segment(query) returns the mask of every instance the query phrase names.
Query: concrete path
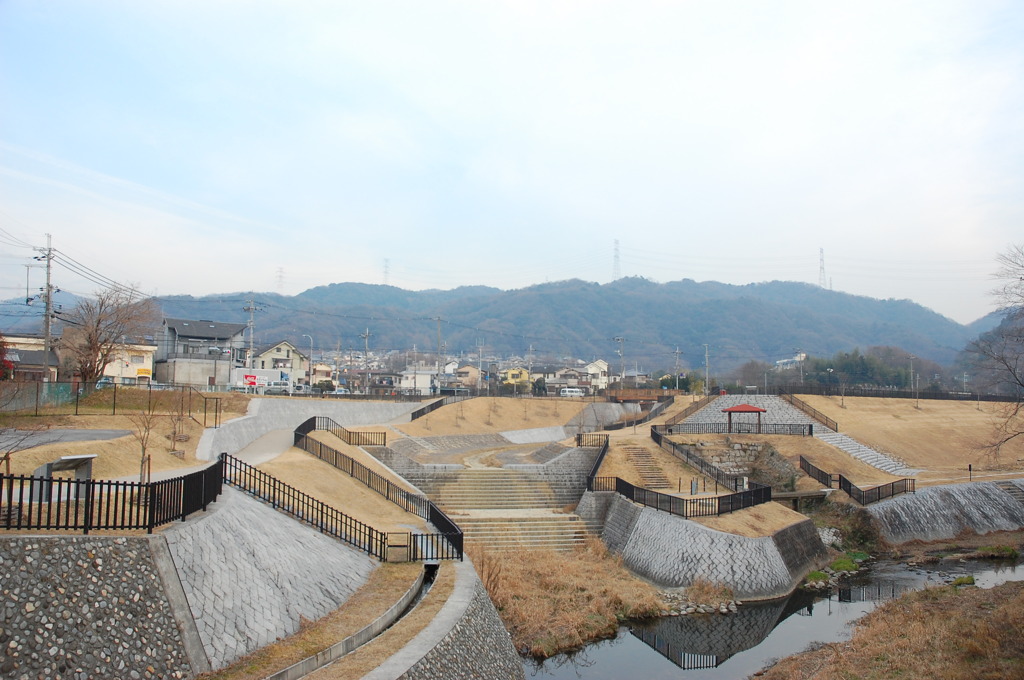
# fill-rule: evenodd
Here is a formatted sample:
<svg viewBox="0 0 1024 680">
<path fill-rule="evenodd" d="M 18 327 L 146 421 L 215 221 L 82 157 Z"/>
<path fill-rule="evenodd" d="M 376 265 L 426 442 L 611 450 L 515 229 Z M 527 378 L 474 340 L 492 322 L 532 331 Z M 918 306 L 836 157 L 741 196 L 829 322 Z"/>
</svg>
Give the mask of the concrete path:
<svg viewBox="0 0 1024 680">
<path fill-rule="evenodd" d="M 126 430 L 61 429 L 54 428 L 40 431 L 26 430 L 8 430 L 0 433 L 0 450 L 6 451 L 11 450 L 18 451 L 47 444 L 78 441 L 94 441 L 114 439 L 130 435 L 132 431 Z"/>
</svg>

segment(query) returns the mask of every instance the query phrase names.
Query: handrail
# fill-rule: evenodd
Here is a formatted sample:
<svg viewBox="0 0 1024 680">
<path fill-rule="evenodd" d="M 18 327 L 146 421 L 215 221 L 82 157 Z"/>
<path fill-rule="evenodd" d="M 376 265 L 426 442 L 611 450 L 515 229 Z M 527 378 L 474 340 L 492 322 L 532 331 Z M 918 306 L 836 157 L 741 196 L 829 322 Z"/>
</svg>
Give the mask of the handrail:
<svg viewBox="0 0 1024 680">
<path fill-rule="evenodd" d="M 588 476 L 588 486 L 596 476 L 599 471 L 605 457 L 609 450 L 609 436 L 607 435 L 592 433 L 577 433 L 575 443 L 577 448 L 600 448 L 598 456 Z"/>
<path fill-rule="evenodd" d="M 614 491 L 632 501 L 685 518 L 715 516 L 732 512 L 771 501 L 771 487 L 751 482 L 749 489 L 722 496 L 694 498 L 686 498 L 665 494 L 634 485 L 617 477 L 598 477 L 588 481 L 588 491 Z"/>
<path fill-rule="evenodd" d="M 714 401 L 719 395 L 708 395 L 698 401 L 693 403 L 681 412 L 667 419 L 664 424 L 667 425 L 674 425 L 681 422 L 691 415 L 702 409 Z"/>
<path fill-rule="evenodd" d="M 838 433 L 839 429 L 838 424 L 832 419 L 828 417 L 802 400 L 789 393 L 780 390 L 778 395 L 792 405 L 832 430 Z"/>
<path fill-rule="evenodd" d="M 668 439 L 668 427 L 664 425 L 656 425 L 651 427 L 651 437 L 659 447 L 668 451 L 696 469 L 702 474 L 711 478 L 718 483 L 735 491 L 739 489 L 743 482 L 743 477 L 727 473 L 711 463 L 676 443 Z"/>
<path fill-rule="evenodd" d="M 719 422 L 711 423 L 693 422 L 689 423 L 683 422 L 668 426 L 669 434 L 747 434 L 780 435 L 813 436 L 813 425 L 804 423 L 748 423 L 734 422 L 730 424 Z"/>
<path fill-rule="evenodd" d="M 861 505 L 867 505 L 903 493 L 916 493 L 916 480 L 912 478 L 905 478 L 866 489 L 860 488 L 842 474 L 838 474 L 838 487 Z M 811 477 L 832 489 L 833 475 L 816 466 L 803 456 L 800 456 L 800 468 Z"/>
<path fill-rule="evenodd" d="M 411 534 L 410 559 L 463 559 L 464 535 L 460 527 L 429 499 L 404 489 L 343 453 L 310 437 L 311 432 L 320 429 L 336 434 L 339 429 L 352 436 L 349 443 L 362 446 L 384 446 L 387 437 L 377 437 L 387 433 L 367 433 L 349 432 L 329 418 L 318 416 L 309 419 L 298 426 L 294 432 L 295 445 L 350 475 L 355 479 L 405 510 L 416 514 L 438 529 L 439 534 Z M 358 444 L 363 438 L 367 441 Z"/>
<path fill-rule="evenodd" d="M 455 395 L 442 398 L 410 413 L 410 420 L 415 420 L 426 415 L 431 412 L 447 405 L 475 397 L 471 395 Z"/>
</svg>

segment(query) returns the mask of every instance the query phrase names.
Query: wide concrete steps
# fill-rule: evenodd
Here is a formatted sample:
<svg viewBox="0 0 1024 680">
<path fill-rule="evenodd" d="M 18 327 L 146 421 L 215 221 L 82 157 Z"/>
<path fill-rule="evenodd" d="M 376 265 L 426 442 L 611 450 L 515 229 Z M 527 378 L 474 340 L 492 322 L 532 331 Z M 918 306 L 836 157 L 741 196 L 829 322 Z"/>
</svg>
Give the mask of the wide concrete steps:
<svg viewBox="0 0 1024 680">
<path fill-rule="evenodd" d="M 907 477 L 917 474 L 920 470 L 907 467 L 901 462 L 860 443 L 846 435 L 821 428 L 815 428 L 815 438 L 840 449 L 858 460 L 890 474 Z"/>
<path fill-rule="evenodd" d="M 559 551 L 568 551 L 583 544 L 589 535 L 597 535 L 601 527 L 588 525 L 578 515 L 554 513 L 547 514 L 513 515 L 504 512 L 501 516 L 476 516 L 453 515 L 452 519 L 462 528 L 467 546 L 471 551 L 478 550 L 497 552 L 517 550 L 545 549 Z"/>
<path fill-rule="evenodd" d="M 471 509 L 559 508 L 576 503 L 578 499 L 569 494 L 559 494 L 548 484 L 539 478 L 519 472 L 498 469 L 480 470 L 469 469 L 459 472 L 454 478 L 436 487 L 432 495 L 436 503 L 446 511 L 455 511 Z"/>
</svg>

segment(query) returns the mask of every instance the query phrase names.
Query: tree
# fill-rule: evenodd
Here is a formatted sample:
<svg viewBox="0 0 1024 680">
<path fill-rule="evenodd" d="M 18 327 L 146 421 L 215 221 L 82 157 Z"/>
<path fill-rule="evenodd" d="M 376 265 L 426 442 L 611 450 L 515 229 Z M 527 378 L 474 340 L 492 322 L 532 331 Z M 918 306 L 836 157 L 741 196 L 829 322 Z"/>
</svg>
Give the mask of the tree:
<svg viewBox="0 0 1024 680">
<path fill-rule="evenodd" d="M 986 384 L 991 391 L 1011 396 L 996 432 L 987 446 L 994 456 L 998 456 L 1000 448 L 1007 443 L 1024 435 L 1020 418 L 1024 404 L 1024 245 L 1016 245 L 997 257 L 1000 267 L 995 276 L 1004 283 L 992 291 L 1006 315 L 998 327 L 969 344 L 966 351 L 973 359 L 976 385 Z"/>
<path fill-rule="evenodd" d="M 125 344 L 147 335 L 152 335 L 160 320 L 160 311 L 153 299 L 141 298 L 136 291 L 119 288 L 105 291 L 92 298 L 83 299 L 75 308 L 61 316 L 64 326 L 61 341 L 61 349 L 68 355 L 70 367 L 88 384 L 96 381 Z"/>
<path fill-rule="evenodd" d="M 140 446 L 140 471 L 139 484 L 147 484 L 150 480 L 151 457 L 147 452 L 151 435 L 159 420 L 159 416 L 149 409 L 143 409 L 127 415 L 133 426 L 132 436 Z"/>
</svg>

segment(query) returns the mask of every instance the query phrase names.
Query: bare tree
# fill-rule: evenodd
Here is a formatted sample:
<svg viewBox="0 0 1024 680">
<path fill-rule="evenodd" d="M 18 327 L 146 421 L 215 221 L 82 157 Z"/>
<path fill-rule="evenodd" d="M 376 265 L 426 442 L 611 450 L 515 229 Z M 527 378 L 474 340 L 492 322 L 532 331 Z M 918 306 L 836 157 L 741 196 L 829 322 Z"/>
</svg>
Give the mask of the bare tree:
<svg viewBox="0 0 1024 680">
<path fill-rule="evenodd" d="M 137 292 L 126 289 L 109 289 L 92 298 L 83 299 L 75 308 L 61 316 L 64 323 L 60 347 L 69 357 L 72 368 L 77 371 L 84 382 L 89 383 L 99 378 L 105 369 L 115 358 L 119 350 L 123 351 L 124 344 L 153 332 L 160 320 L 160 310 L 152 299 L 141 297 Z"/>
<path fill-rule="evenodd" d="M 998 327 L 984 334 L 968 345 L 966 352 L 973 357 L 976 384 L 987 384 L 991 391 L 1012 397 L 1005 407 L 995 433 L 986 447 L 994 457 L 998 457 L 1000 448 L 1011 441 L 1024 436 L 1021 419 L 1024 408 L 1024 245 L 1014 245 L 997 258 L 1000 267 L 995 276 L 1004 283 L 992 291 L 1006 315 Z"/>
<path fill-rule="evenodd" d="M 153 430 L 161 417 L 148 408 L 127 415 L 133 426 L 132 435 L 140 446 L 141 453 L 140 462 L 140 484 L 145 484 L 149 482 L 150 478 L 151 458 L 147 451 Z"/>
</svg>

